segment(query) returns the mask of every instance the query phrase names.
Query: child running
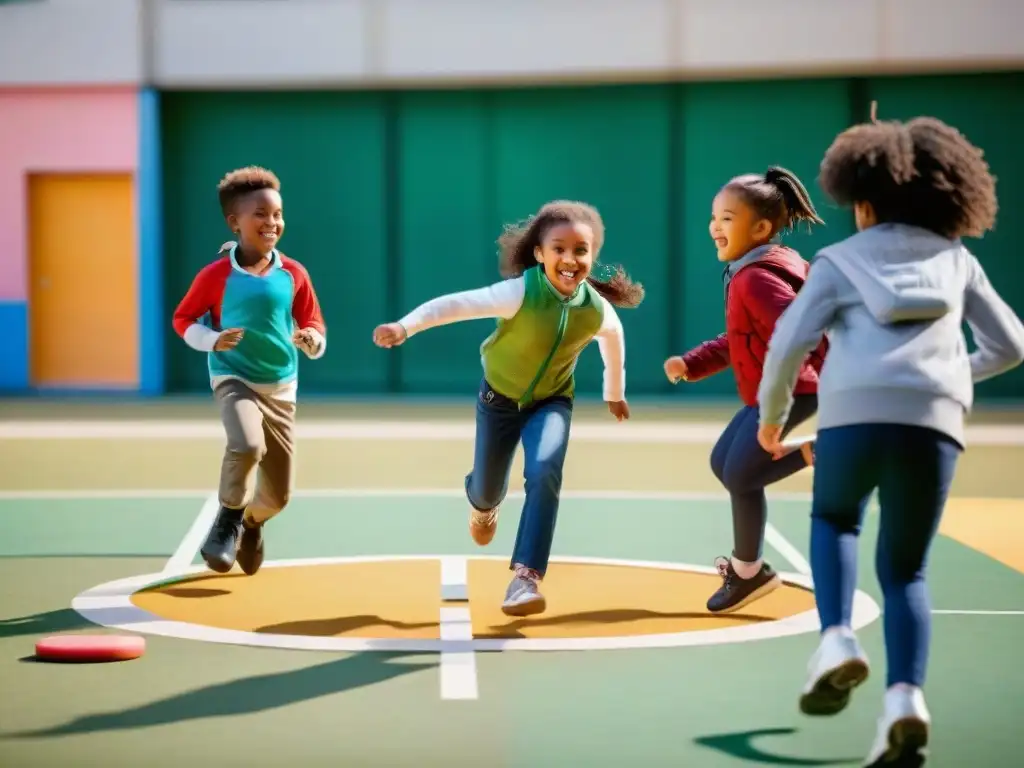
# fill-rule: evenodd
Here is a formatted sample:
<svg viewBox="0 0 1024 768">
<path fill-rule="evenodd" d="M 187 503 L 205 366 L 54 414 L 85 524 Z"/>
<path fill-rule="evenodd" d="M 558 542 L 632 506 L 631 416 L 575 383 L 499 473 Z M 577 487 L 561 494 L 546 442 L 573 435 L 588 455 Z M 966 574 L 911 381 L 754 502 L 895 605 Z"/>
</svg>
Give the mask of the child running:
<svg viewBox="0 0 1024 768">
<path fill-rule="evenodd" d="M 803 442 L 777 461 L 760 447 L 757 440 L 758 414 L 757 392 L 766 346 L 779 316 L 793 300 L 808 275 L 808 265 L 797 252 L 778 243 L 777 237 L 800 221 L 823 225 L 801 181 L 785 168 L 770 167 L 764 175 L 750 174 L 731 179 L 714 198 L 709 232 L 716 246 L 718 260 L 725 263 L 725 333 L 681 356 L 669 358 L 663 366 L 668 380 L 695 382 L 732 367 L 743 406 L 733 417 L 710 454 L 711 469 L 731 495 L 734 538 L 732 557 L 717 557 L 715 564 L 724 581 L 707 602 L 708 612 L 731 613 L 768 594 L 781 585 L 781 578 L 762 557 L 767 511 L 765 488 L 813 463 L 812 442 Z M 816 413 L 818 373 L 827 344 L 824 340 L 816 353 L 802 363 L 795 385 L 795 402 L 784 427 L 785 434 Z"/>
<path fill-rule="evenodd" d="M 238 241 L 223 245 L 219 257 L 200 271 L 174 313 L 173 327 L 191 348 L 208 353 L 208 366 L 214 395 L 228 439 L 220 475 L 219 497 L 221 508 L 200 553 L 210 569 L 225 574 L 236 561 L 246 575 L 256 574 L 264 559 L 263 524 L 287 506 L 294 483 L 294 428 L 298 374 L 298 348 L 313 360 L 322 357 L 326 349 L 326 327 L 307 269 L 275 249 L 285 229 L 279 180 L 272 172 L 258 167 L 247 167 L 227 173 L 217 188 L 222 212 Z"/>
<path fill-rule="evenodd" d="M 499 508 L 506 495 L 513 455 L 521 439 L 524 451 L 525 498 L 510 565 L 514 575 L 504 597 L 503 612 L 511 616 L 526 616 L 544 612 L 547 603 L 538 586 L 547 572 L 554 534 L 574 400 L 574 370 L 581 351 L 596 337 L 604 365 L 603 396 L 611 413 L 620 421 L 630 416 L 625 396 L 625 345 L 622 327 L 613 306 L 634 308 L 643 300 L 643 288 L 617 267 L 606 281 L 591 274 L 604 240 L 604 225 L 598 211 L 585 203 L 558 201 L 546 204 L 528 221 L 507 228 L 499 241 L 501 274 L 508 279 L 481 289 L 445 295 L 424 303 L 398 321 L 378 326 L 372 335 L 377 346 L 392 347 L 423 330 L 455 322 L 483 318 L 497 318 L 497 328 L 481 345 L 483 374 L 476 406 L 476 434 L 473 467 L 464 482 L 470 507 L 469 530 L 477 545 L 488 545 L 495 535 Z"/>
<path fill-rule="evenodd" d="M 800 700 L 800 710 L 809 715 L 834 715 L 846 707 L 852 689 L 868 677 L 868 661 L 850 627 L 856 583 L 858 538 L 868 498 L 877 488 L 881 512 L 876 554 L 877 577 L 883 594 L 887 685 L 875 740 L 864 766 L 921 766 L 931 720 L 922 694 L 930 642 L 930 605 L 925 579 L 926 562 L 964 443 L 964 422 L 973 400 L 973 383 L 1004 373 L 1024 361 L 1024 326 L 990 284 L 978 260 L 960 241 L 961 236 L 979 236 L 993 227 L 997 208 L 994 180 L 980 151 L 955 129 L 934 118 L 922 117 L 906 122 L 874 122 L 853 127 L 838 136 L 822 160 L 819 184 L 839 205 L 853 205 L 858 233 L 819 252 L 806 284 L 777 325 L 769 347 L 760 388 L 761 418 L 759 438 L 766 451 L 779 452 L 781 427 L 790 417 L 793 385 L 805 355 L 827 329 L 831 346 L 821 379 L 810 544 L 810 558 L 822 634 Z M 971 326 L 978 350 L 968 355 L 962 320 Z"/>
</svg>

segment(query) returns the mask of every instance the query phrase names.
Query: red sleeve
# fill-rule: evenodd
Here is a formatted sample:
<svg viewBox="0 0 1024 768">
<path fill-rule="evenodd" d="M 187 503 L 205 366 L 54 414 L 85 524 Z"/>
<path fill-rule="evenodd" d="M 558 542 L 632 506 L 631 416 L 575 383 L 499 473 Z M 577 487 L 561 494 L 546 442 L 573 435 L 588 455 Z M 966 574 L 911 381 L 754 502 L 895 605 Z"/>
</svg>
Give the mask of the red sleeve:
<svg viewBox="0 0 1024 768">
<path fill-rule="evenodd" d="M 318 300 L 309 275 L 306 269 L 299 262 L 282 256 L 282 267 L 289 271 L 293 278 L 294 288 L 292 315 L 300 329 L 313 328 L 326 338 L 326 327 Z"/>
<path fill-rule="evenodd" d="M 747 311 L 758 337 L 766 343 L 771 339 L 777 320 L 793 301 L 796 295 L 792 285 L 768 269 L 758 268 L 750 268 L 738 276 L 739 285 L 734 285 L 734 289 L 739 289 L 740 297 Z"/>
<path fill-rule="evenodd" d="M 176 308 L 173 315 L 172 324 L 175 331 L 179 336 L 184 337 L 185 331 L 209 312 L 213 329 L 220 330 L 220 310 L 227 278 L 231 268 L 229 259 L 223 258 L 209 264 L 196 275 L 188 291 Z"/>
<path fill-rule="evenodd" d="M 730 363 L 730 356 L 727 335 L 723 333 L 714 339 L 703 343 L 682 356 L 687 369 L 687 380 L 691 382 L 700 380 L 711 376 L 729 367 Z"/>
</svg>

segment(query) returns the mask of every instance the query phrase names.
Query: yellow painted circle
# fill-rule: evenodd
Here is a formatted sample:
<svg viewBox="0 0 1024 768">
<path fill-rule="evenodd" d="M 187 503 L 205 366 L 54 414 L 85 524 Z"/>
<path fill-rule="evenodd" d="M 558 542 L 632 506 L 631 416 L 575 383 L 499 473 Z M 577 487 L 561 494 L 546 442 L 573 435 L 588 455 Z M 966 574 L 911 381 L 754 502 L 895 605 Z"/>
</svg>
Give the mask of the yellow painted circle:
<svg viewBox="0 0 1024 768">
<path fill-rule="evenodd" d="M 377 560 L 266 567 L 254 576 L 201 574 L 133 593 L 130 601 L 141 610 L 162 619 L 191 625 L 265 635 L 406 640 L 439 640 L 441 606 L 457 605 L 469 608 L 474 639 L 529 638 L 537 639 L 606 638 L 671 634 L 757 625 L 790 617 L 814 609 L 813 593 L 807 588 L 786 583 L 771 594 L 734 614 L 712 615 L 704 607 L 708 598 L 722 583 L 716 574 L 652 567 L 591 563 L 560 562 L 553 564 L 541 588 L 549 603 L 546 613 L 519 620 L 505 616 L 499 609 L 511 574 L 505 560 L 469 559 L 467 570 L 468 603 L 443 603 L 440 595 L 441 565 L 438 559 Z"/>
</svg>

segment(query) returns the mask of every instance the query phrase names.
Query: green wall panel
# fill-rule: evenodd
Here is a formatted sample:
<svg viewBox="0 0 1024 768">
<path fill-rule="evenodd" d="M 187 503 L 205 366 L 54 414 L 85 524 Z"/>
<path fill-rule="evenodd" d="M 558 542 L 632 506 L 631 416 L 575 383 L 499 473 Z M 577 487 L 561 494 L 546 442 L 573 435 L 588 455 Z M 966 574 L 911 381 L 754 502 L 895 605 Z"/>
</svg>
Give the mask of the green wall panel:
<svg viewBox="0 0 1024 768">
<path fill-rule="evenodd" d="M 1021 142 L 1024 132 L 1024 73 L 928 77 L 882 78 L 869 80 L 869 97 L 878 101 L 879 118 L 905 120 L 921 115 L 935 116 L 955 126 L 973 143 L 981 147 L 997 181 L 999 211 L 996 228 L 981 239 L 966 239 L 965 244 L 978 256 L 994 286 L 1020 316 L 1024 316 L 1024 282 L 1021 278 L 1021 244 L 1024 240 L 1024 151 Z M 1020 367 L 1014 371 L 978 385 L 975 398 L 1024 398 L 1024 370 Z"/>
<path fill-rule="evenodd" d="M 372 326 L 387 315 L 385 131 L 381 94 L 248 92 L 244 93 L 170 93 L 163 96 L 166 286 L 169 313 L 184 293 L 197 270 L 214 257 L 218 246 L 230 237 L 219 211 L 215 185 L 227 170 L 250 164 L 267 166 L 280 176 L 285 207 L 286 230 L 281 249 L 307 266 L 317 290 L 329 330 L 328 354 L 314 363 L 300 356 L 302 391 L 381 391 L 386 387 L 387 359 L 371 342 Z M 193 351 L 168 329 L 168 389 L 200 391 L 208 387 L 204 356 Z"/>
<path fill-rule="evenodd" d="M 781 165 L 795 172 L 805 185 L 826 225 L 809 234 L 804 230 L 786 236 L 783 242 L 797 249 L 805 259 L 811 259 L 817 249 L 853 232 L 851 215 L 828 206 L 816 182 L 820 159 L 836 134 L 850 124 L 849 92 L 845 80 L 818 80 L 812 81 L 694 84 L 680 89 L 682 136 L 681 166 L 673 170 L 682 180 L 681 209 L 676 212 L 682 246 L 680 276 L 681 284 L 674 288 L 683 305 L 682 344 L 678 354 L 724 331 L 723 265 L 717 261 L 708 230 L 713 197 L 730 178 L 744 173 L 763 172 L 771 165 Z M 735 380 L 730 370 L 701 382 L 680 386 L 683 395 L 736 396 Z"/>
<path fill-rule="evenodd" d="M 287 229 L 282 249 L 307 265 L 317 286 L 330 330 L 329 353 L 322 361 L 302 363 L 303 391 L 339 393 L 400 391 L 465 395 L 474 391 L 480 374 L 479 345 L 494 326 L 490 319 L 430 330 L 397 350 L 381 351 L 371 344 L 370 329 L 437 295 L 485 286 L 498 280 L 496 240 L 504 224 L 523 219 L 552 198 L 582 199 L 599 207 L 608 228 L 603 261 L 622 263 L 649 291 L 640 309 L 620 311 L 627 335 L 627 391 L 633 395 L 670 392 L 678 397 L 737 396 L 731 372 L 695 385 L 670 388 L 660 371 L 663 359 L 719 334 L 725 325 L 721 273 L 707 230 L 712 197 L 730 177 L 778 163 L 795 171 L 808 188 L 827 226 L 785 237 L 809 260 L 818 248 L 852 234 L 852 216 L 827 204 L 815 181 L 821 157 L 837 133 L 866 115 L 853 115 L 851 104 L 878 98 L 882 118 L 934 114 L 956 125 L 984 149 L 999 181 L 1001 215 L 995 233 L 971 243 L 996 286 L 1019 313 L 1024 313 L 1024 283 L 1018 279 L 1017 243 L 1024 239 L 1024 221 L 1013 214 L 1024 206 L 1024 154 L 1018 144 L 1024 129 L 1024 74 L 993 75 L 682 84 L 389 93 L 170 93 L 163 96 L 167 302 L 173 308 L 198 270 L 229 235 L 219 213 L 214 186 L 226 170 L 249 163 L 273 167 L 284 184 Z M 207 390 L 205 360 L 172 334 L 168 316 L 168 383 L 170 391 Z M 595 345 L 582 356 L 577 373 L 580 395 L 599 395 L 602 364 Z M 978 386 L 978 398 L 1024 396 L 1024 370 Z"/>
<path fill-rule="evenodd" d="M 428 299 L 451 292 L 481 288 L 499 280 L 495 241 L 498 234 L 493 224 L 493 177 L 485 94 L 474 92 L 409 93 L 401 96 L 398 132 L 398 225 L 401 259 L 398 314 L 403 315 Z M 482 373 L 478 347 L 494 327 L 493 319 L 457 323 L 425 331 L 391 353 L 400 353 L 402 391 L 473 394 Z"/>
<path fill-rule="evenodd" d="M 595 205 L 602 214 L 607 232 L 601 260 L 608 263 L 622 263 L 630 274 L 648 288 L 648 296 L 639 308 L 618 310 L 626 336 L 627 396 L 661 388 L 661 364 L 668 347 L 667 307 L 674 298 L 664 288 L 668 266 L 669 132 L 672 86 L 627 86 L 578 89 L 523 89 L 496 93 L 493 119 L 497 226 L 523 218 L 553 199 L 576 199 Z M 576 373 L 579 394 L 600 396 L 602 364 L 596 342 L 582 354 Z"/>
</svg>

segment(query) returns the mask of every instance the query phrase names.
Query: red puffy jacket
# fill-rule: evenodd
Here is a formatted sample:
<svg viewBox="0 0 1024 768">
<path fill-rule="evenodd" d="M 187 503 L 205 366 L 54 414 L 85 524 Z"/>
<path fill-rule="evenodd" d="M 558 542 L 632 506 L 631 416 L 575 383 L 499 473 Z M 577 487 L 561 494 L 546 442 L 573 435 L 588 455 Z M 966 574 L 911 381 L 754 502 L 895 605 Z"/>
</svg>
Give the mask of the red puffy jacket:
<svg viewBox="0 0 1024 768">
<path fill-rule="evenodd" d="M 767 348 L 777 320 L 792 301 L 805 280 L 810 266 L 796 251 L 782 246 L 773 246 L 750 263 L 743 266 L 733 275 L 726 288 L 725 332 L 713 340 L 704 343 L 683 355 L 687 370 L 687 381 L 696 381 L 710 376 L 732 366 L 740 397 L 746 405 L 755 406 Z M 813 394 L 817 392 L 819 374 L 827 351 L 827 341 L 824 337 L 818 347 L 810 353 L 800 371 L 794 394 Z"/>
</svg>

